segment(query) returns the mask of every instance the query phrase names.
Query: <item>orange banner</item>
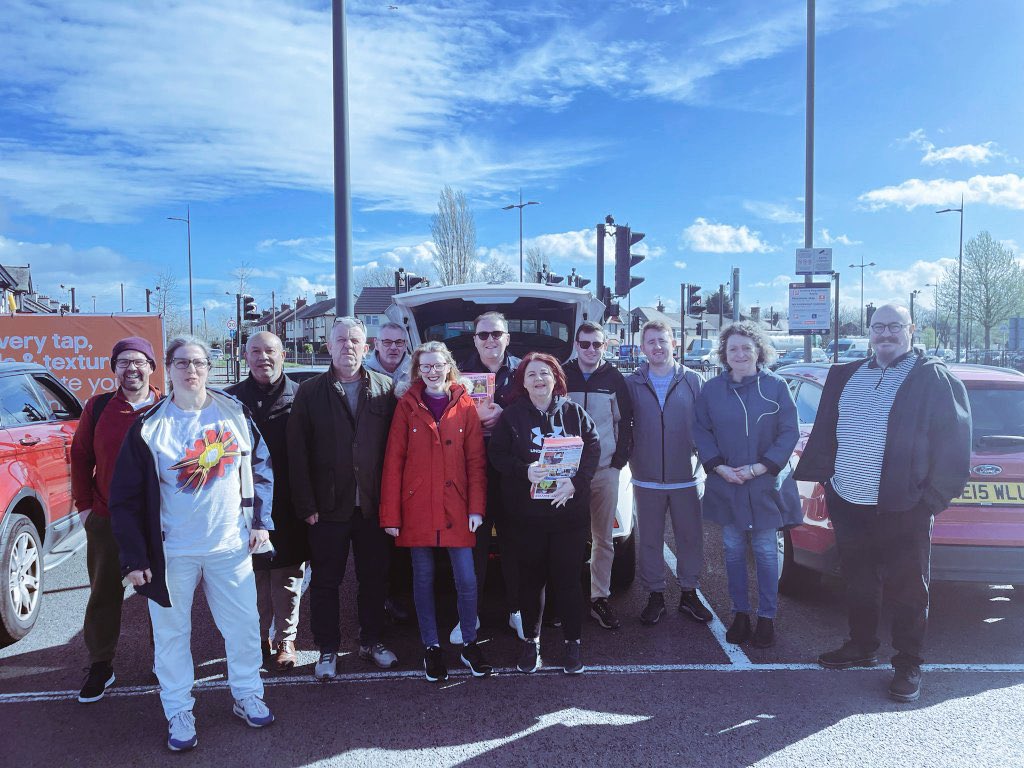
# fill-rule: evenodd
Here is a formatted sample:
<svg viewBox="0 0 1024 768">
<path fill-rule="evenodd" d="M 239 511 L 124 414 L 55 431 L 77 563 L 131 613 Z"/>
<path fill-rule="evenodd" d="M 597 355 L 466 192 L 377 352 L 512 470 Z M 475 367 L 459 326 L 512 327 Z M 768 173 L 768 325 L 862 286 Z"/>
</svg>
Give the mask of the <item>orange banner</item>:
<svg viewBox="0 0 1024 768">
<path fill-rule="evenodd" d="M 151 381 L 158 389 L 164 390 L 163 341 L 162 319 L 157 315 L 74 315 L 16 314 L 0 316 L 0 360 L 34 363 L 44 366 L 83 402 L 97 393 L 115 390 L 116 384 L 110 362 L 110 354 L 115 343 L 124 337 L 137 336 L 147 339 L 154 348 L 156 368 Z"/>
</svg>

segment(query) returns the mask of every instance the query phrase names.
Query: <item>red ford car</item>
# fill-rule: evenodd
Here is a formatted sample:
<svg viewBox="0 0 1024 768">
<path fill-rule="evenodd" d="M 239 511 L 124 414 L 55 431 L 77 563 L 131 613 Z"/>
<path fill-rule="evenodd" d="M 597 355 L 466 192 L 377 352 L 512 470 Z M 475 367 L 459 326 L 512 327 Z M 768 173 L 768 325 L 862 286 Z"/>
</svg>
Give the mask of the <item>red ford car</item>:
<svg viewBox="0 0 1024 768">
<path fill-rule="evenodd" d="M 949 370 L 965 384 L 971 405 L 973 422 L 971 476 L 963 494 L 935 519 L 932 552 L 932 578 L 938 580 L 1024 585 L 1024 374 L 1013 370 L 986 366 L 953 364 Z M 785 533 L 780 588 L 790 591 L 815 580 L 823 573 L 838 574 L 838 555 L 821 485 L 811 482 L 798 482 L 804 513 L 804 524 Z M 801 434 L 795 453 L 800 454 L 812 429 L 829 366 L 820 364 L 796 364 L 777 371 L 787 381 L 796 402 Z"/>
</svg>

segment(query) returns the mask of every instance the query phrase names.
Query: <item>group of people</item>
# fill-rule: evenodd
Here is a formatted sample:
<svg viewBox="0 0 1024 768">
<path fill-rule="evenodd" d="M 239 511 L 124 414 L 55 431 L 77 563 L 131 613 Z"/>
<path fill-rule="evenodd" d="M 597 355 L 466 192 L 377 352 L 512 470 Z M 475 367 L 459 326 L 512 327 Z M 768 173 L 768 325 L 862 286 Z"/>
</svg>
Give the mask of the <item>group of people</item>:
<svg viewBox="0 0 1024 768">
<path fill-rule="evenodd" d="M 640 582 L 649 594 L 639 622 L 656 625 L 666 613 L 665 523 L 669 515 L 676 547 L 679 612 L 700 623 L 713 617 L 697 590 L 704 563 L 703 517 L 720 525 L 733 615 L 726 640 L 765 648 L 774 644 L 778 577 L 777 532 L 803 521 L 796 479 L 820 481 L 826 490 L 849 592 L 850 640 L 818 661 L 833 668 L 875 664 L 882 583 L 895 601 L 893 698 L 917 699 L 928 601 L 930 523 L 967 481 L 971 416 L 963 388 L 942 363 L 911 351 L 912 323 L 903 307 L 877 309 L 871 329 L 875 357 L 831 370 L 813 433 L 794 472 L 791 456 L 799 438 L 796 409 L 786 381 L 767 369 L 775 351 L 756 325 L 737 322 L 723 330 L 718 346 L 724 373 L 707 381 L 675 362 L 673 329 L 656 320 L 643 325 L 640 342 L 648 361 L 626 377 L 604 359 L 605 331 L 588 321 L 575 330 L 575 355 L 564 365 L 547 353 L 509 354 L 509 324 L 499 312 L 487 312 L 474 321 L 474 353 L 459 366 L 445 343 L 430 340 L 409 353 L 405 328 L 390 322 L 380 328 L 371 353 L 362 321 L 338 317 L 328 338 L 330 369 L 297 386 L 284 374 L 282 341 L 270 332 L 255 333 L 245 346 L 249 377 L 223 392 L 208 386 L 211 352 L 205 341 L 189 336 L 171 340 L 164 356 L 172 391 L 165 397 L 149 382 L 155 367 L 152 344 L 136 336 L 117 342 L 110 356 L 118 390 L 88 400 L 72 448 L 73 494 L 86 522 L 91 593 L 83 631 L 91 662 L 79 701 L 98 701 L 113 681 L 125 580 L 149 600 L 154 661 L 172 751 L 196 746 L 191 646 L 191 604 L 200 583 L 224 643 L 234 713 L 252 727 L 266 727 L 275 719 L 263 699 L 260 665 L 284 671 L 295 666 L 301 588 L 308 563 L 310 628 L 319 653 L 313 676 L 324 681 L 336 676 L 340 648 L 339 591 L 351 549 L 357 582 L 359 657 L 386 670 L 399 662 L 382 640 L 387 610 L 407 588 L 412 594 L 428 681 L 448 678 L 433 589 L 439 550 L 451 561 L 459 621 L 448 637 L 473 677 L 493 672 L 476 639 L 491 541 L 499 546 L 510 627 L 520 638 L 515 667 L 528 674 L 541 668 L 540 638 L 543 616 L 563 628 L 559 664 L 567 675 L 585 671 L 580 645 L 586 602 L 579 573 L 590 548 L 590 615 L 606 630 L 622 625 L 610 603 L 614 523 L 622 469 L 629 463 L 634 494 Z M 532 491 L 550 479 L 540 457 L 545 438 L 579 437 L 579 467 L 540 495 Z M 475 400 L 463 373 L 493 373 L 493 396 Z M 757 588 L 756 624 L 748 588 L 747 551 L 753 551 Z"/>
</svg>

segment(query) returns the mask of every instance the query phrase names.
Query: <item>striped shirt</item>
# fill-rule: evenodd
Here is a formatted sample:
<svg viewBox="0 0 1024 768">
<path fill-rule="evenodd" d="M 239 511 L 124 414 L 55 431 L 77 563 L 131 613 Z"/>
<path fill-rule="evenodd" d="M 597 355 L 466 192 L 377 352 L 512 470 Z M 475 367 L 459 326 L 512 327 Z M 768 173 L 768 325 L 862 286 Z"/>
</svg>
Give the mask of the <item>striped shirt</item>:
<svg viewBox="0 0 1024 768">
<path fill-rule="evenodd" d="M 918 360 L 916 354 L 909 352 L 898 358 L 887 368 L 880 367 L 874 357 L 855 372 L 845 385 L 839 400 L 839 413 L 837 427 L 837 451 L 832 486 L 841 497 L 850 503 L 862 505 L 874 505 L 878 503 L 878 493 L 886 441 L 889 416 L 895 396 Z"/>
<path fill-rule="evenodd" d="M 675 371 L 670 372 L 667 376 L 656 376 L 648 370 L 648 377 L 658 399 L 661 408 L 664 410 L 667 395 L 675 375 Z"/>
</svg>

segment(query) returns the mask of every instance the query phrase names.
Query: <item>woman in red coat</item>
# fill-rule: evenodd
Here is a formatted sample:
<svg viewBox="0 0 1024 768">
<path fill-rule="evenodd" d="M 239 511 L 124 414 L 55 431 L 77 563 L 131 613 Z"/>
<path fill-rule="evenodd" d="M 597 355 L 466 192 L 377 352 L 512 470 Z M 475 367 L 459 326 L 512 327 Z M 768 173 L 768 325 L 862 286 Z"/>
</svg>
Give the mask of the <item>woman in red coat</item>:
<svg viewBox="0 0 1024 768">
<path fill-rule="evenodd" d="M 443 343 L 434 341 L 420 345 L 412 355 L 410 370 L 411 387 L 399 400 L 390 430 L 384 463 L 379 523 L 399 546 L 411 548 L 413 571 L 413 595 L 424 649 L 424 668 L 428 681 L 447 680 L 447 670 L 439 644 L 434 597 L 434 548 L 446 549 L 452 565 L 458 596 L 458 611 L 464 644 L 459 658 L 475 677 L 492 673 L 477 643 L 477 587 L 473 565 L 473 549 L 486 505 L 486 458 L 482 429 L 473 400 L 458 380 L 459 373 L 449 350 Z"/>
</svg>

